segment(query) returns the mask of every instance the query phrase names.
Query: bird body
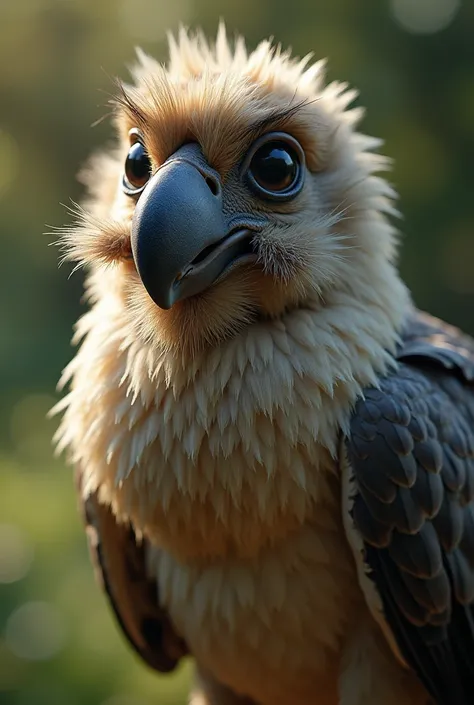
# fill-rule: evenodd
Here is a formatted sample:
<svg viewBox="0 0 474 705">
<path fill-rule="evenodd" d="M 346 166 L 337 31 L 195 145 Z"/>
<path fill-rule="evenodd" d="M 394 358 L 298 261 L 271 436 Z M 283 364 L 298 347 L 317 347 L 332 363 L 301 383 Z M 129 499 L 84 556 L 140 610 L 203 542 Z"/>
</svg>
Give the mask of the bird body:
<svg viewBox="0 0 474 705">
<path fill-rule="evenodd" d="M 330 323 L 325 312 L 319 316 L 303 311 L 285 327 L 285 319 L 250 327 L 247 336 L 229 341 L 213 360 L 199 360 L 190 386 L 190 369 L 163 369 L 161 384 L 156 378 L 147 393 L 146 377 L 137 382 L 138 397 L 130 405 L 131 389 L 116 383 L 125 376 L 131 353 L 117 335 L 110 309 L 107 318 L 97 309 L 97 322 L 91 314 L 84 322 L 91 332 L 67 374 L 77 371 L 78 405 L 73 433 L 87 434 L 81 468 L 99 468 L 110 476 L 116 502 L 115 515 L 142 517 L 143 532 L 154 539 L 147 551 L 147 574 L 156 581 L 161 601 L 198 662 L 238 692 L 245 682 L 245 692 L 261 703 L 311 702 L 315 692 L 321 692 L 317 703 L 337 703 L 338 680 L 349 639 L 359 630 L 362 613 L 371 622 L 361 593 L 352 590 L 357 578 L 341 520 L 341 489 L 337 478 L 339 426 L 350 421 L 342 415 L 348 397 L 356 398 L 360 387 L 354 380 L 324 393 L 329 373 L 326 351 L 318 360 L 311 336 L 332 339 Z M 335 378 L 344 367 L 344 355 L 350 357 L 361 343 L 363 324 L 355 310 L 347 319 L 355 331 L 353 345 L 332 350 Z M 107 477 L 82 473 L 83 495 L 107 492 Z M 372 648 L 377 654 L 386 648 L 374 632 Z M 209 484 L 206 492 L 202 479 L 196 484 L 196 465 Z M 319 418 L 323 423 L 320 445 L 315 443 Z M 111 382 L 103 393 L 104 367 Z M 291 398 L 293 416 L 283 413 Z M 137 370 L 146 369 L 146 362 L 139 357 Z M 370 326 L 384 325 L 373 316 Z M 122 479 L 118 489 L 113 486 L 117 476 Z M 330 448 L 322 443 L 332 437 Z M 222 480 L 220 496 L 215 487 Z"/>
<path fill-rule="evenodd" d="M 410 388 L 430 393 L 442 383 L 425 376 L 425 366 L 463 377 L 456 388 L 439 394 L 457 394 L 463 430 L 444 439 L 453 466 L 455 453 L 472 458 L 474 344 L 416 311 L 395 267 L 395 233 L 386 216 L 393 213 L 393 190 L 375 174 L 386 162 L 368 151 L 378 143 L 354 131 L 359 112 L 345 109 L 354 95 L 339 83 L 324 87 L 321 63 L 309 68 L 265 44 L 248 56 L 240 39 L 232 53 L 221 28 L 215 49 L 183 32 L 178 43 L 171 39 L 168 69 L 141 54 L 135 87 L 122 87 L 118 99 L 119 154 L 95 160 L 86 175 L 91 197 L 75 226 L 63 235 L 69 257 L 91 266 L 86 286 L 92 308 L 79 322 L 75 340 L 82 346 L 62 377 L 72 388 L 58 408 L 65 412 L 58 434 L 60 448 L 69 448 L 98 571 L 124 631 L 141 656 L 157 670 L 168 671 L 188 652 L 196 659 L 199 674 L 193 704 L 228 705 L 247 702 L 259 705 L 426 705 L 429 694 L 447 705 L 445 681 L 453 675 L 449 668 L 438 683 L 433 653 L 417 631 L 429 622 L 441 627 L 449 618 L 442 584 L 429 606 L 422 588 L 415 584 L 408 597 L 423 606 L 407 611 L 405 593 L 391 584 L 408 570 L 415 581 L 431 580 L 443 573 L 439 546 L 450 532 L 452 516 L 430 529 L 451 483 L 441 487 L 425 473 L 426 464 L 442 479 L 436 436 L 446 432 L 447 419 L 430 417 L 425 436 L 412 419 L 432 412 L 417 409 Z M 469 606 L 473 556 L 462 531 L 448 550 L 458 551 L 456 592 Z M 403 536 L 419 532 L 420 540 L 405 547 L 428 566 L 422 575 L 395 549 Z M 461 683 L 453 705 L 467 705 L 466 689 L 474 680 L 470 666 L 455 675 Z M 454 499 L 462 492 L 466 532 L 471 520 L 472 500 L 460 479 Z M 122 159 L 131 140 L 122 184 Z M 473 637 L 466 632 L 465 645 L 472 654 Z M 463 470 L 464 485 L 470 481 L 470 466 Z"/>
</svg>

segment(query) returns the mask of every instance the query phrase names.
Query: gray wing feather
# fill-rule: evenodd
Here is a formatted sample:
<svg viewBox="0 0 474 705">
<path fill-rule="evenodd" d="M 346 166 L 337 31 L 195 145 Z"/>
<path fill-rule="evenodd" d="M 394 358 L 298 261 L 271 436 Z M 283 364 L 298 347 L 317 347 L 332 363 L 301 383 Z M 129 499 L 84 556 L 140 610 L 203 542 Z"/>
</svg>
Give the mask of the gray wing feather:
<svg viewBox="0 0 474 705">
<path fill-rule="evenodd" d="M 416 314 L 408 323 L 398 355 L 399 365 L 397 372 L 383 379 L 378 389 L 368 389 L 356 406 L 351 422 L 351 432 L 345 443 L 350 472 L 351 524 L 361 541 L 365 569 L 381 598 L 384 616 L 405 662 L 416 671 L 430 693 L 440 705 L 466 705 L 474 701 L 474 411 L 474 342 L 451 327 L 424 314 Z"/>
</svg>

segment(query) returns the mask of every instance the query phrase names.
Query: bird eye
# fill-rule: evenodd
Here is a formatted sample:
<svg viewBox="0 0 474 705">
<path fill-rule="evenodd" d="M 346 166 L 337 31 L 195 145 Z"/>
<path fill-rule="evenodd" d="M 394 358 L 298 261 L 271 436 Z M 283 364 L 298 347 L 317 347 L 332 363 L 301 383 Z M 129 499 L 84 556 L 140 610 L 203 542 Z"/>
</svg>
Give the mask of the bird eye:
<svg viewBox="0 0 474 705">
<path fill-rule="evenodd" d="M 244 163 L 246 176 L 251 187 L 260 197 L 272 200 L 289 200 L 295 197 L 302 188 L 304 172 L 304 153 L 298 142 L 292 136 L 282 133 L 272 133 L 259 138 L 253 145 Z"/>
<path fill-rule="evenodd" d="M 136 141 L 131 145 L 126 159 L 123 180 L 123 189 L 127 195 L 136 195 L 142 190 L 150 178 L 151 172 L 151 166 L 150 159 L 144 146 L 141 141 Z"/>
</svg>

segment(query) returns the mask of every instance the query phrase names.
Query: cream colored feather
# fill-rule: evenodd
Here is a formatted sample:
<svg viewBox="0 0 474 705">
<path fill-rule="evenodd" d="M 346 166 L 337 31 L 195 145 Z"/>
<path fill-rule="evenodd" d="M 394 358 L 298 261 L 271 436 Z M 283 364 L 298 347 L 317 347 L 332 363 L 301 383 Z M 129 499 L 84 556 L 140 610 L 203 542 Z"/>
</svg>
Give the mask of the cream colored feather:
<svg viewBox="0 0 474 705">
<path fill-rule="evenodd" d="M 64 233 L 65 257 L 88 265 L 87 291 L 91 309 L 78 323 L 75 342 L 82 345 L 61 379 L 71 389 L 57 408 L 64 413 L 57 437 L 58 444 L 82 470 L 85 495 L 97 491 L 101 501 L 110 505 L 119 520 L 129 520 L 149 542 L 149 572 L 158 579 L 161 597 L 212 686 L 200 688 L 194 702 L 228 702 L 229 693 L 213 701 L 217 681 L 263 705 L 409 705 L 418 688 L 392 655 L 365 603 L 341 522 L 338 440 L 359 394 L 394 364 L 392 356 L 411 298 L 396 273 L 396 234 L 386 216 L 395 213 L 392 188 L 375 173 L 387 167 L 387 160 L 371 152 L 380 142 L 356 132 L 361 110 L 347 108 L 356 94 L 341 83 L 324 84 L 324 62 L 300 61 L 265 42 L 249 53 L 240 38 L 232 50 L 221 26 L 215 47 L 181 29 L 178 39 L 170 38 L 170 60 L 166 68 L 139 51 L 133 86 L 124 86 L 117 103 L 118 146 L 114 154 L 96 159 L 84 175 L 91 194 L 73 227 Z M 258 265 L 236 272 L 196 300 L 163 312 L 150 300 L 131 262 L 129 236 L 133 205 L 119 188 L 129 128 L 142 129 L 153 165 L 159 165 L 186 139 L 198 140 L 208 161 L 225 178 L 249 147 L 248 125 L 297 105 L 277 127 L 293 134 L 303 144 L 310 174 L 296 223 L 290 205 L 260 236 Z"/>
</svg>

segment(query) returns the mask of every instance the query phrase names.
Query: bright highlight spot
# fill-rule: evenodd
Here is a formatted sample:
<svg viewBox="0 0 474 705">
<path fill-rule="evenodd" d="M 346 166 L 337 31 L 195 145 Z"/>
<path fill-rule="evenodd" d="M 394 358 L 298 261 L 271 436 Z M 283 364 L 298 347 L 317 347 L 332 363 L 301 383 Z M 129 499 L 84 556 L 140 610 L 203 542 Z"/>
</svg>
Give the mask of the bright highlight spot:
<svg viewBox="0 0 474 705">
<path fill-rule="evenodd" d="M 32 661 L 42 661 L 51 659 L 63 648 L 65 641 L 65 633 L 62 618 L 58 611 L 50 604 L 42 602 L 29 602 L 21 606 L 11 614 L 7 622 L 5 632 L 5 644 L 17 657 Z"/>
<path fill-rule="evenodd" d="M 391 0 L 391 11 L 396 21 L 407 31 L 418 34 L 430 34 L 435 33 L 444 29 L 451 23 L 460 7 L 460 0 Z"/>
<path fill-rule="evenodd" d="M 17 526 L 5 524 L 0 526 L 0 582 L 5 584 L 16 582 L 26 575 L 31 565 L 33 558 L 33 548 L 31 543 L 22 531 Z"/>
</svg>

